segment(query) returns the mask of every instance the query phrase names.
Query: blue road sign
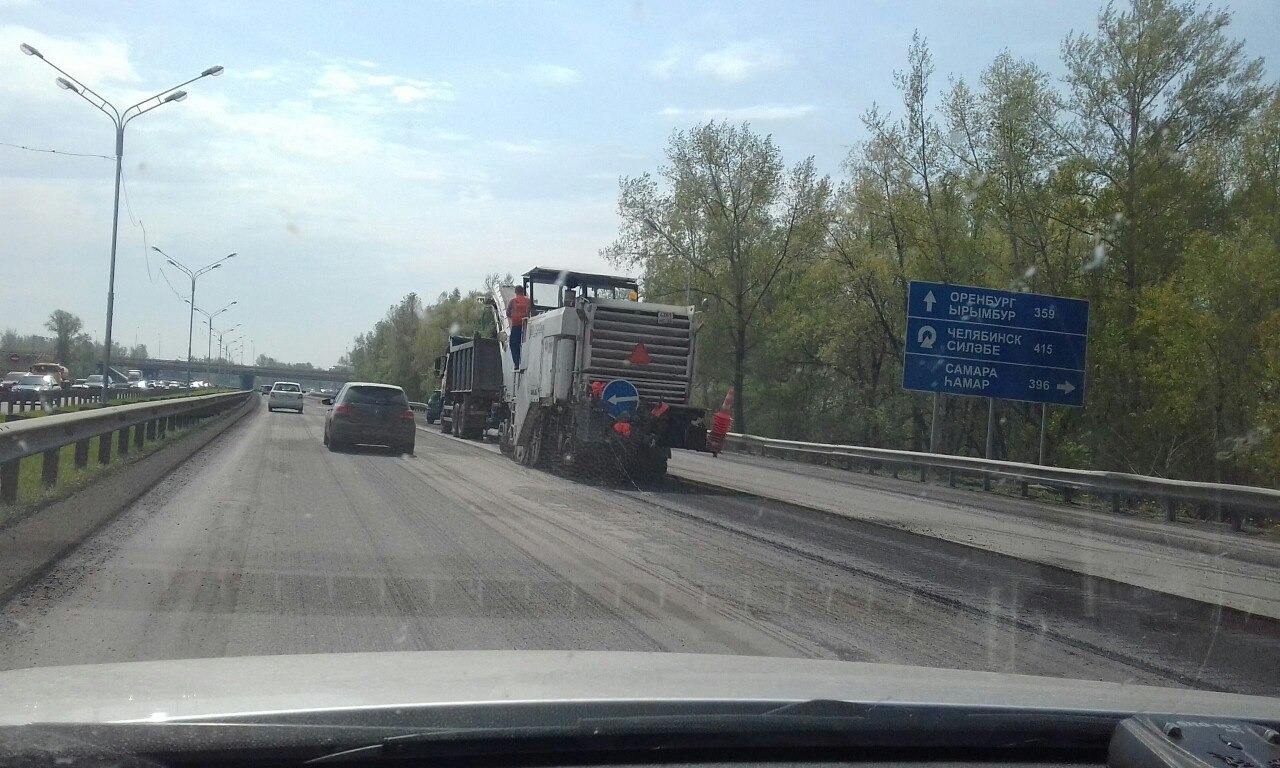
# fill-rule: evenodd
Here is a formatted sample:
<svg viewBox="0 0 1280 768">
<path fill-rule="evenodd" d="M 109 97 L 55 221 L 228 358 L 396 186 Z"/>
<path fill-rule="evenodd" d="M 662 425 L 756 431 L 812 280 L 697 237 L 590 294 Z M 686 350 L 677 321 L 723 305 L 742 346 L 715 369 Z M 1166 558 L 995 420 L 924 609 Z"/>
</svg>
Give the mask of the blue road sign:
<svg viewBox="0 0 1280 768">
<path fill-rule="evenodd" d="M 602 391 L 601 397 L 607 410 L 614 419 L 618 418 L 637 409 L 639 404 L 639 396 L 637 388 L 630 381 L 622 379 L 616 379 L 609 382 Z"/>
<path fill-rule="evenodd" d="M 1089 306 L 1087 301 L 1052 296 L 916 281 L 910 284 L 903 381 L 905 389 L 1075 406 L 1083 406 Z"/>
</svg>

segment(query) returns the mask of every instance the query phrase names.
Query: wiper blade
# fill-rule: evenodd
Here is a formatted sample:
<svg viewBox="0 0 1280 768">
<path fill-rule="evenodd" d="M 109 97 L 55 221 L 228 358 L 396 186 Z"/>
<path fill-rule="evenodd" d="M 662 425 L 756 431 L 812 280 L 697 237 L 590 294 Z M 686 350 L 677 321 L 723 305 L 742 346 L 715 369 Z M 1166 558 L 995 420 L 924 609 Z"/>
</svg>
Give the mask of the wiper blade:
<svg viewBox="0 0 1280 768">
<path fill-rule="evenodd" d="M 1038 752 L 1065 751 L 1104 754 L 1112 731 L 1123 715 L 899 705 L 874 705 L 816 699 L 756 713 L 712 713 L 585 717 L 573 722 L 547 726 L 460 728 L 413 732 L 312 760 L 317 764 L 376 759 L 413 759 L 483 755 L 491 753 L 539 754 L 668 750 L 725 750 L 856 748 L 904 751 L 934 749 L 992 751 L 1033 750 Z"/>
</svg>

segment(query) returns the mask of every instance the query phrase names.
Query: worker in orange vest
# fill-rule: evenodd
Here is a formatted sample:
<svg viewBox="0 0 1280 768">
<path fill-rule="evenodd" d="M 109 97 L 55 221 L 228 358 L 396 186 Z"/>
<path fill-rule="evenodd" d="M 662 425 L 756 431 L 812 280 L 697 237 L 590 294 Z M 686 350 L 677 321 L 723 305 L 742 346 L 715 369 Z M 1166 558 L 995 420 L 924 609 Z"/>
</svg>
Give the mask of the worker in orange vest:
<svg viewBox="0 0 1280 768">
<path fill-rule="evenodd" d="M 510 319 L 511 329 L 509 339 L 509 344 L 514 365 L 519 367 L 524 324 L 531 313 L 532 308 L 530 299 L 526 295 L 525 288 L 518 286 L 514 289 L 515 295 L 509 302 L 506 308 L 506 316 Z"/>
</svg>

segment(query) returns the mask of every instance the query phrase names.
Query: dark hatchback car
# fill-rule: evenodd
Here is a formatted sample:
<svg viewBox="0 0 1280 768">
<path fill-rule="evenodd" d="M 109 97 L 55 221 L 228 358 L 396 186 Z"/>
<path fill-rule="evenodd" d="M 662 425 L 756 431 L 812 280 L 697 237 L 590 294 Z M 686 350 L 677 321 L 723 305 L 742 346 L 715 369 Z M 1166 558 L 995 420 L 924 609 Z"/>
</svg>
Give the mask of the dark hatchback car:
<svg viewBox="0 0 1280 768">
<path fill-rule="evenodd" d="M 354 382 L 343 385 L 335 397 L 322 399 L 322 404 L 334 406 L 327 413 L 323 440 L 332 452 L 359 444 L 384 445 L 400 453 L 413 454 L 415 447 L 416 430 L 414 416 L 404 391 L 398 386 L 367 382 Z"/>
</svg>

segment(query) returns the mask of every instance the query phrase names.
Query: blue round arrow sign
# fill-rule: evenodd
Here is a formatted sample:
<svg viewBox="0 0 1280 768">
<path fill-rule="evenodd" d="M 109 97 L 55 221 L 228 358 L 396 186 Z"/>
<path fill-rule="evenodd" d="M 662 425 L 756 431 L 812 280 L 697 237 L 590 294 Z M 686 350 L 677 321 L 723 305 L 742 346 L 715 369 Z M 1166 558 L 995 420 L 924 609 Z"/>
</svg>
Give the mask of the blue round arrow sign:
<svg viewBox="0 0 1280 768">
<path fill-rule="evenodd" d="M 601 397 L 607 410 L 614 419 L 618 418 L 637 409 L 639 404 L 639 396 L 637 388 L 630 381 L 619 379 L 608 382 L 602 392 Z"/>
</svg>

